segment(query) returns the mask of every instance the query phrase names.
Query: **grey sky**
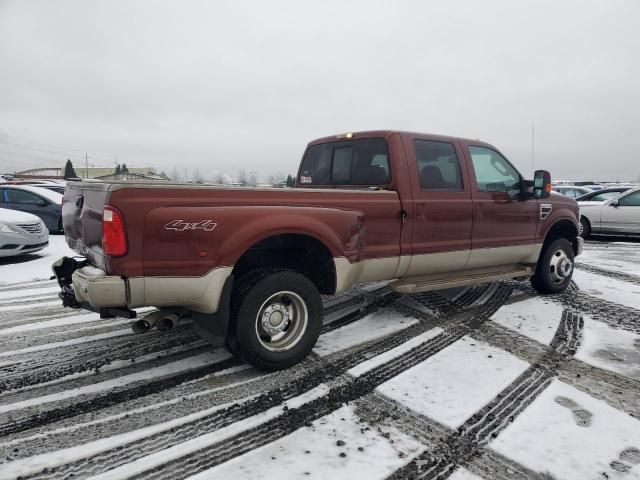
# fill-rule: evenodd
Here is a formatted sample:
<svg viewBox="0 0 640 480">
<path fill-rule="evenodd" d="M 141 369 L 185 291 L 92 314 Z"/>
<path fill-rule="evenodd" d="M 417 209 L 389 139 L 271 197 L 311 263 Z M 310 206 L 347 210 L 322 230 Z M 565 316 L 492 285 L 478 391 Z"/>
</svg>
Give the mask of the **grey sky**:
<svg viewBox="0 0 640 480">
<path fill-rule="evenodd" d="M 235 174 L 240 166 L 264 175 L 278 171 L 294 173 L 305 145 L 310 139 L 335 133 L 378 128 L 395 128 L 479 138 L 497 145 L 527 176 L 531 170 L 531 121 L 536 122 L 535 167 L 550 169 L 554 178 L 638 179 L 640 175 L 640 3 L 636 1 L 374 1 L 280 2 L 164 1 L 0 1 L 0 172 L 64 163 L 67 153 L 78 163 L 86 148 L 95 166 L 113 165 L 114 157 L 130 166 L 153 165 L 170 173 L 172 167 L 198 169 L 207 177 L 218 171 Z M 35 145 L 7 135 L 47 145 Z"/>
</svg>

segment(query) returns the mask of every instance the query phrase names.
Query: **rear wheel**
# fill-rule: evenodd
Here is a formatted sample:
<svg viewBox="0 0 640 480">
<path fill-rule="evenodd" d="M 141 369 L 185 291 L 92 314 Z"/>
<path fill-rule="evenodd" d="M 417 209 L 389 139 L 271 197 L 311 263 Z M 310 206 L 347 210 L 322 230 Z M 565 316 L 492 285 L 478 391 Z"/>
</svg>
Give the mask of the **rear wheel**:
<svg viewBox="0 0 640 480">
<path fill-rule="evenodd" d="M 589 222 L 585 217 L 581 217 L 580 219 L 579 230 L 579 236 L 580 236 L 585 239 L 589 237 L 591 232 L 591 227 Z"/>
<path fill-rule="evenodd" d="M 535 273 L 531 280 L 533 287 L 538 291 L 542 293 L 558 293 L 563 291 L 570 285 L 574 267 L 574 254 L 572 244 L 566 239 L 560 238 L 547 245 L 538 262 Z"/>
<path fill-rule="evenodd" d="M 316 342 L 322 325 L 322 303 L 320 295 L 314 284 L 306 277 L 293 271 L 268 269 L 250 272 L 241 279 L 232 299 L 233 317 L 228 344 L 233 352 L 260 369 L 269 370 L 280 370 L 296 364 L 308 355 Z"/>
</svg>

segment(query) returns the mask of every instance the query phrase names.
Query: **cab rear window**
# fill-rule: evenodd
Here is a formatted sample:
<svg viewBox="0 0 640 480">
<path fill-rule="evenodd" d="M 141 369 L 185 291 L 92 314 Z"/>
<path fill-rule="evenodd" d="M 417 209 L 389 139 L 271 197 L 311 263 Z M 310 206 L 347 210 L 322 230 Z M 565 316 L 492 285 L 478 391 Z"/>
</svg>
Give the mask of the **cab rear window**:
<svg viewBox="0 0 640 480">
<path fill-rule="evenodd" d="M 348 140 L 314 145 L 308 148 L 303 159 L 298 181 L 300 185 L 318 186 L 329 185 L 376 186 L 389 184 L 391 180 L 387 142 L 382 138 L 371 138 L 367 139 Z"/>
</svg>

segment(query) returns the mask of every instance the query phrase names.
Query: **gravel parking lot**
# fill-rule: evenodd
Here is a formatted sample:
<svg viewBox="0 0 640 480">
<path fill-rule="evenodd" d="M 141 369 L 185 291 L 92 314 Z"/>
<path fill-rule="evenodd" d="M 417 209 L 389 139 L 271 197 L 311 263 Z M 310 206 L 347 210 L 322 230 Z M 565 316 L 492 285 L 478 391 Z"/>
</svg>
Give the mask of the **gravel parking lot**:
<svg viewBox="0 0 640 480">
<path fill-rule="evenodd" d="M 510 281 L 411 296 L 394 294 L 384 284 L 362 285 L 339 297 L 325 299 L 325 327 L 312 356 L 288 371 L 265 374 L 237 361 L 225 350 L 213 350 L 184 324 L 168 332 L 153 331 L 134 336 L 126 319 L 99 320 L 98 315 L 60 307 L 55 282 L 47 279 L 51 260 L 68 253 L 62 236 L 52 236 L 49 249 L 20 261 L 2 261 L 0 270 L 0 478 L 245 478 L 258 479 L 295 478 L 558 479 L 640 479 L 640 243 L 599 240 L 588 242 L 578 262 L 571 290 L 556 296 L 540 296 L 525 282 Z"/>
</svg>

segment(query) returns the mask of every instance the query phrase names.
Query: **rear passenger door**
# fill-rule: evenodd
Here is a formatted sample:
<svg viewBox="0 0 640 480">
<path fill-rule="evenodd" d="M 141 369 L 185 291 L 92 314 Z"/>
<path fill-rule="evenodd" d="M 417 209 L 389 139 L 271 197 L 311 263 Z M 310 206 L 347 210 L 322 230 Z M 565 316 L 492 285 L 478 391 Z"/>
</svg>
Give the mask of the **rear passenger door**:
<svg viewBox="0 0 640 480">
<path fill-rule="evenodd" d="M 462 164 L 463 158 L 459 143 L 455 140 L 434 138 L 414 138 L 406 137 L 404 140 L 409 170 L 412 176 L 411 181 L 413 201 L 413 250 L 407 276 L 416 276 L 464 269 L 469 257 L 471 245 L 472 211 L 471 195 L 467 173 Z"/>
<path fill-rule="evenodd" d="M 467 268 L 471 269 L 482 268 L 520 263 L 536 263 L 540 248 L 535 243 L 535 236 L 540 216 L 538 201 L 533 199 L 523 200 L 511 197 L 521 189 L 521 176 L 505 157 L 492 148 L 484 145 L 475 145 L 467 143 L 465 150 L 469 163 L 469 173 L 472 180 L 473 214 L 472 251 Z"/>
</svg>

